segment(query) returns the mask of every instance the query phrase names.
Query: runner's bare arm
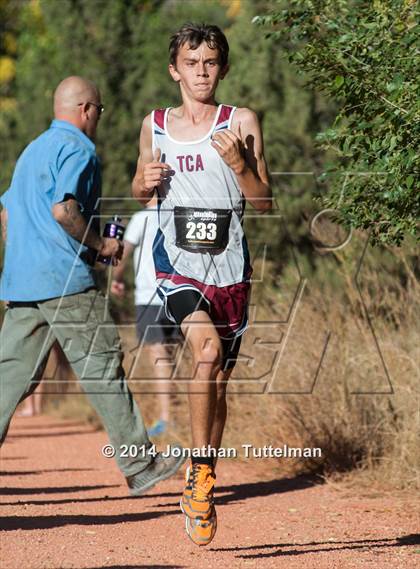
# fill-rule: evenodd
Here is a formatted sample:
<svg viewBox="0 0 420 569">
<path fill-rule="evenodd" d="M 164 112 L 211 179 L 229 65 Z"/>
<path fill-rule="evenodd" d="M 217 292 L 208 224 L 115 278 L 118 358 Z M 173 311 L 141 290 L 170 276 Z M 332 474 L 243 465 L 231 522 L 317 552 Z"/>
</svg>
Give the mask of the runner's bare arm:
<svg viewBox="0 0 420 569">
<path fill-rule="evenodd" d="M 232 130 L 224 130 L 214 135 L 212 144 L 227 164 L 235 173 L 241 190 L 245 197 L 256 210 L 267 211 L 272 208 L 272 195 L 269 183 L 267 168 L 263 152 L 263 137 L 257 116 L 254 112 L 246 108 L 236 109 L 232 122 Z"/>
<path fill-rule="evenodd" d="M 139 155 L 136 172 L 132 182 L 132 195 L 140 202 L 144 204 L 148 203 L 153 196 L 155 188 L 158 187 L 170 169 L 170 165 L 160 162 L 160 150 L 156 149 L 154 154 L 152 150 L 152 135 L 151 116 L 149 113 L 143 121 L 140 134 L 139 149 Z"/>
</svg>

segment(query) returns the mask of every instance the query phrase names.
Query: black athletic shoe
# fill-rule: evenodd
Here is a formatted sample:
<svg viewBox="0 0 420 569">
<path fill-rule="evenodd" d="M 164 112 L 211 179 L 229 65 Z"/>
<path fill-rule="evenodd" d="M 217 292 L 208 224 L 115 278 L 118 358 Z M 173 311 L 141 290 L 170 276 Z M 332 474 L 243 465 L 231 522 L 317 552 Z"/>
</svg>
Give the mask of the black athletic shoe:
<svg viewBox="0 0 420 569">
<path fill-rule="evenodd" d="M 175 448 L 181 450 L 175 454 L 180 455 L 176 457 L 172 454 L 168 457 L 163 457 L 162 453 L 157 453 L 157 454 L 153 462 L 144 470 L 139 473 L 126 478 L 130 494 L 133 496 L 139 496 L 159 482 L 168 478 L 175 474 L 185 461 L 186 459 L 182 451 L 182 447 L 174 444 L 171 448 Z"/>
</svg>

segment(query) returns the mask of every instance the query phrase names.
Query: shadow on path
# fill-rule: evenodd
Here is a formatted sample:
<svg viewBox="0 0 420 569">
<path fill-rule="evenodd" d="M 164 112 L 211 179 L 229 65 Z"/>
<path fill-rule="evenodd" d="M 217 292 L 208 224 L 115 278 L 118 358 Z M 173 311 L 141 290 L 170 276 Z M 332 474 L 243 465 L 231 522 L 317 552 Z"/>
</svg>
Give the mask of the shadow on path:
<svg viewBox="0 0 420 569">
<path fill-rule="evenodd" d="M 216 486 L 216 490 L 215 505 L 223 505 L 252 498 L 268 496 L 310 488 L 314 486 L 323 484 L 323 479 L 314 475 L 300 475 L 290 479 L 278 479 L 267 481 L 248 483 L 220 486 Z M 144 497 L 175 497 L 179 499 L 179 493 L 164 493 L 160 494 L 148 495 Z M 162 504 L 157 504 L 156 507 L 165 507 L 175 505 L 169 502 Z"/>
<path fill-rule="evenodd" d="M 38 516 L 23 517 L 19 516 L 8 516 L 0 518 L 0 521 L 3 531 L 26 530 L 35 530 L 56 528 L 71 525 L 108 525 L 132 522 L 139 522 L 175 514 L 179 515 L 179 511 L 169 511 L 132 513 L 113 515 L 60 515 Z"/>
<path fill-rule="evenodd" d="M 0 476 L 12 476 L 17 475 L 15 476 L 24 475 L 37 475 L 52 472 L 62 472 L 93 471 L 96 469 L 92 468 L 62 468 L 60 469 L 49 469 L 29 471 L 0 471 Z"/>
<path fill-rule="evenodd" d="M 168 565 L 151 565 L 118 565 L 106 566 L 106 569 L 169 569 L 182 569 L 186 566 L 182 565 L 172 565 L 174 564 Z M 87 569 L 104 569 L 104 566 L 98 567 L 91 567 Z"/>
<path fill-rule="evenodd" d="M 28 457 L 23 457 L 19 456 L 15 457 L 4 457 L 0 456 L 0 463 L 4 460 L 27 460 Z"/>
<path fill-rule="evenodd" d="M 323 483 L 322 478 L 312 475 L 302 475 L 287 479 L 276 479 L 268 481 L 239 484 L 217 487 L 217 493 L 227 493 L 216 498 L 216 504 L 225 504 L 241 500 L 245 500 L 251 498 L 267 496 L 306 489 Z"/>
<path fill-rule="evenodd" d="M 124 496 L 118 496 L 110 497 L 106 496 L 87 498 L 72 498 L 53 500 L 23 500 L 11 502 L 1 502 L 1 505 L 6 506 L 39 505 L 37 506 L 50 505 L 59 505 L 75 503 L 107 502 L 110 501 L 136 500 L 141 499 L 147 497 L 145 496 L 133 497 L 129 495 Z M 179 504 L 179 499 L 178 502 L 174 502 L 174 506 Z M 169 507 L 173 504 L 168 504 Z"/>
<path fill-rule="evenodd" d="M 27 424 L 23 425 L 17 424 L 13 424 L 12 427 L 13 431 L 16 430 L 29 430 L 48 429 L 61 428 L 59 429 L 74 427 L 86 428 L 86 423 L 78 421 L 66 422 L 61 421 L 51 424 Z M 12 434 L 9 436 L 13 436 Z"/>
<path fill-rule="evenodd" d="M 108 488 L 119 488 L 121 485 L 94 485 L 90 486 L 84 486 L 62 487 L 42 487 L 22 488 L 18 488 L 8 487 L 0 488 L 0 495 L 16 495 L 39 494 L 69 493 L 73 492 L 88 491 L 103 489 Z"/>
<path fill-rule="evenodd" d="M 338 552 L 346 550 L 362 550 L 395 547 L 400 547 L 410 545 L 420 545 L 420 534 L 411 534 L 409 535 L 392 538 L 384 538 L 349 541 L 327 542 L 311 542 L 298 544 L 294 543 L 285 543 L 257 545 L 244 547 L 222 548 L 211 548 L 212 551 L 224 551 L 239 552 L 253 550 L 276 549 L 278 551 L 263 553 L 259 553 L 244 555 L 238 555 L 237 558 L 248 559 L 258 559 L 283 556 L 293 556 L 302 555 L 310 553 L 333 552 Z M 328 545 L 328 547 L 322 547 L 314 549 L 306 549 L 307 547 L 322 546 Z M 293 547 L 293 549 L 284 551 L 283 548 Z"/>
<path fill-rule="evenodd" d="M 21 433 L 15 434 L 15 433 L 8 435 L 8 439 L 10 440 L 23 438 L 27 439 L 34 438 L 61 437 L 67 436 L 86 435 L 91 435 L 99 431 L 93 429 L 91 430 L 76 430 L 78 431 L 72 430 L 55 432 L 41 433 L 36 432 L 32 433 Z M 33 430 L 36 430 L 35 426 Z"/>
</svg>

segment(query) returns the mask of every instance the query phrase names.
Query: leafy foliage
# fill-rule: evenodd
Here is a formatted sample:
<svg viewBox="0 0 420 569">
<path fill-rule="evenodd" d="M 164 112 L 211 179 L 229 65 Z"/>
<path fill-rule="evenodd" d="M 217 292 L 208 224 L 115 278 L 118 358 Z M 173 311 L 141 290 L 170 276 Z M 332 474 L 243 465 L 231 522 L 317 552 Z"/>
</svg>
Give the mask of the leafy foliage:
<svg viewBox="0 0 420 569">
<path fill-rule="evenodd" d="M 304 79 L 299 77 L 285 58 L 276 41 L 267 41 L 265 29 L 251 25 L 253 17 L 268 6 L 265 1 L 241 2 L 241 9 L 236 18 L 226 31 L 231 48 L 230 59 L 231 64 L 227 78 L 218 85 L 218 97 L 221 101 L 254 109 L 261 122 L 265 146 L 264 151 L 271 176 L 271 184 L 276 203 L 271 220 L 264 216 L 253 216 L 245 221 L 247 234 L 253 242 L 264 241 L 271 244 L 266 254 L 275 264 L 276 272 L 280 272 L 290 254 L 289 241 L 305 255 L 312 251 L 312 243 L 308 234 L 308 221 L 319 208 L 313 197 L 324 191 L 322 185 L 317 182 L 317 176 L 323 169 L 325 151 L 314 146 L 314 139 L 317 132 L 331 123 L 334 109 L 326 100 L 312 89 L 304 89 Z"/>
<path fill-rule="evenodd" d="M 13 118 L 16 114 L 16 72 L 17 40 L 19 32 L 19 21 L 20 5 L 14 0 L 0 0 L 0 157 L 2 164 L 0 171 L 0 180 L 4 171 L 9 169 L 5 165 L 15 160 L 13 149 L 10 144 L 8 139 L 12 131 Z"/>
<path fill-rule="evenodd" d="M 258 17 L 257 22 L 271 27 L 271 38 L 277 40 L 287 51 L 289 59 L 308 79 L 309 85 L 338 101 L 339 111 L 332 127 L 323 131 L 317 138 L 323 147 L 333 149 L 337 157 L 333 166 L 327 170 L 324 177 L 329 186 L 328 206 L 337 208 L 346 225 L 371 230 L 372 241 L 399 245 L 407 234 L 415 235 L 420 212 L 420 195 L 418 183 L 419 165 L 419 137 L 420 117 L 418 75 L 418 4 L 413 0 L 368 1 L 364 0 L 292 0 L 285 2 L 277 0 L 278 7 L 272 14 Z"/>
<path fill-rule="evenodd" d="M 107 2 L 100 0 L 32 0 L 20 3 L 15 92 L 17 107 L 13 113 L 9 113 L 4 133 L 5 149 L 9 157 L 0 173 L 0 189 L 6 190 L 16 158 L 29 141 L 48 127 L 52 117 L 52 99 L 54 88 L 63 78 L 73 74 L 88 77 L 99 85 L 105 109 L 98 131 L 97 148 L 103 162 L 104 196 L 125 197 L 130 195 L 131 180 L 134 173 L 138 154 L 138 139 L 142 118 L 154 108 L 175 104 L 177 99 L 177 86 L 169 78 L 167 70 L 168 60 L 168 40 L 172 32 L 188 19 L 210 20 L 223 27 L 227 24 L 226 8 L 218 3 L 166 2 L 162 0 L 126 0 Z"/>
</svg>

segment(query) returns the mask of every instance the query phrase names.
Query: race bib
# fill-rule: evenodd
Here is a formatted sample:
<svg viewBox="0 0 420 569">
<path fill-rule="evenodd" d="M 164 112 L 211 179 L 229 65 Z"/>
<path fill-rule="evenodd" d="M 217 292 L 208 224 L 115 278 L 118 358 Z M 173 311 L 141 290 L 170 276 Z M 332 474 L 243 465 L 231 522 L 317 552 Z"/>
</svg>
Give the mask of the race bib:
<svg viewBox="0 0 420 569">
<path fill-rule="evenodd" d="M 176 237 L 176 245 L 181 248 L 202 251 L 207 251 L 222 250 L 226 248 L 229 238 L 229 230 L 232 213 L 232 210 L 183 207 L 176 206 L 174 209 Z"/>
</svg>

